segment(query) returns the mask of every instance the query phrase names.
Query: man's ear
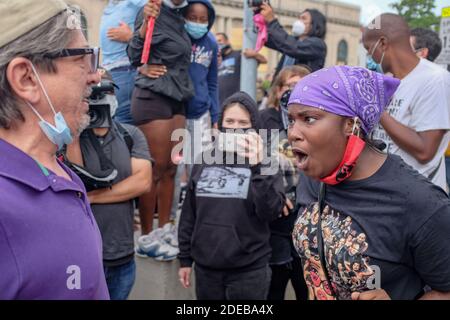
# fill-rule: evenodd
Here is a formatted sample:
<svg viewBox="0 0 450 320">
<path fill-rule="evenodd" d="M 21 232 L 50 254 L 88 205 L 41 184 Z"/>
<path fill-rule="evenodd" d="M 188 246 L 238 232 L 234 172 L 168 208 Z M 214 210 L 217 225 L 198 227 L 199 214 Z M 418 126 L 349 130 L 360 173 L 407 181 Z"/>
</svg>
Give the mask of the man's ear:
<svg viewBox="0 0 450 320">
<path fill-rule="evenodd" d="M 11 88 L 14 93 L 18 98 L 29 102 L 32 104 L 37 104 L 41 97 L 41 92 L 39 84 L 35 75 L 32 68 L 31 62 L 27 58 L 18 57 L 20 58 L 15 58 L 9 63 L 7 68 L 6 73 L 7 80 Z"/>
<path fill-rule="evenodd" d="M 429 55 L 429 49 L 427 48 L 422 48 L 419 52 L 419 56 L 422 58 L 427 59 Z"/>
<path fill-rule="evenodd" d="M 388 48 L 390 44 L 390 43 L 389 39 L 385 36 L 381 36 L 380 39 L 380 43 L 379 45 L 382 52 L 385 52 Z"/>
</svg>

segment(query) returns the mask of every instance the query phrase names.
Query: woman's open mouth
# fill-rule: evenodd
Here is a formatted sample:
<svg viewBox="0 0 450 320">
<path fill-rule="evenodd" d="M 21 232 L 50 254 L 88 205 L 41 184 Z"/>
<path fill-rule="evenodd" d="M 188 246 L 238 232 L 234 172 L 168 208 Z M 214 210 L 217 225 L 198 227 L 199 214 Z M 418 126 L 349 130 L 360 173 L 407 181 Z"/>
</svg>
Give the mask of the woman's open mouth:
<svg viewBox="0 0 450 320">
<path fill-rule="evenodd" d="M 299 149 L 295 148 L 292 149 L 292 150 L 296 158 L 298 163 L 297 165 L 300 170 L 304 170 L 306 166 L 309 156 L 303 151 Z"/>
</svg>

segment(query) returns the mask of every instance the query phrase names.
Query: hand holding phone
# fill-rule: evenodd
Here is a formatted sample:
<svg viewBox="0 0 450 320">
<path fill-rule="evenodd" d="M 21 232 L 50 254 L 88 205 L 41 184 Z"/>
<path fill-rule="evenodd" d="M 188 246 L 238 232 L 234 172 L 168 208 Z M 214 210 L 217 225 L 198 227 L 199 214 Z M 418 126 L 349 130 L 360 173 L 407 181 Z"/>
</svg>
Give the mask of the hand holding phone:
<svg viewBox="0 0 450 320">
<path fill-rule="evenodd" d="M 264 144 L 262 138 L 255 132 L 249 132 L 245 137 L 245 141 L 240 140 L 238 150 L 238 155 L 248 158 L 250 165 L 256 165 L 262 162 L 264 154 Z"/>
<path fill-rule="evenodd" d="M 245 144 L 245 138 L 246 134 L 238 133 L 234 133 L 230 132 L 226 133 L 221 132 L 220 134 L 219 132 L 218 142 L 219 140 L 218 146 L 219 150 L 223 152 L 234 153 L 238 153 L 238 149 L 240 145 Z"/>
<path fill-rule="evenodd" d="M 251 132 L 247 134 L 235 133 L 220 133 L 219 138 L 219 150 L 231 153 L 235 153 L 242 157 L 248 158 L 251 165 L 256 165 L 262 162 L 263 157 L 264 147 L 262 138 L 255 132 Z"/>
</svg>

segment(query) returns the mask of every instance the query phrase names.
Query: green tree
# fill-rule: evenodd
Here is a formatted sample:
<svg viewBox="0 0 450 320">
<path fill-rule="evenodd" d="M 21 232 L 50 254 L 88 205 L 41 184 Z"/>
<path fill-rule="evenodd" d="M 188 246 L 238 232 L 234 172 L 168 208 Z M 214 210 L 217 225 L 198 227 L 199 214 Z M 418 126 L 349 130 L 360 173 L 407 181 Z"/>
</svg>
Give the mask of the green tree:
<svg viewBox="0 0 450 320">
<path fill-rule="evenodd" d="M 396 10 L 398 14 L 404 17 L 411 28 L 415 28 L 418 27 L 435 29 L 439 28 L 440 18 L 435 15 L 433 11 L 435 8 L 435 0 L 401 0 L 396 3 L 389 4 L 391 7 Z"/>
</svg>

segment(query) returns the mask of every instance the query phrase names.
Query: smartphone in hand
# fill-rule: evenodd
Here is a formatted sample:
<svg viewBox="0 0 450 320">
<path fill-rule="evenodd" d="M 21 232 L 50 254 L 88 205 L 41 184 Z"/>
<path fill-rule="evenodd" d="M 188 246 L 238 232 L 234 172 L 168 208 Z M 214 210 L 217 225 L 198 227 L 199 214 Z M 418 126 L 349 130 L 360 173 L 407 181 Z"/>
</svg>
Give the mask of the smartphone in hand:
<svg viewBox="0 0 450 320">
<path fill-rule="evenodd" d="M 238 153 L 245 152 L 245 148 L 243 147 L 244 145 L 245 147 L 247 134 L 239 133 L 225 133 L 221 132 L 220 134 L 219 132 L 218 143 L 218 149 L 223 152 L 234 153 Z"/>
</svg>

